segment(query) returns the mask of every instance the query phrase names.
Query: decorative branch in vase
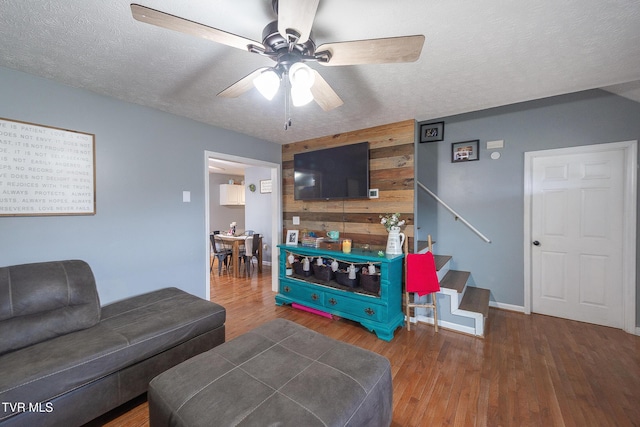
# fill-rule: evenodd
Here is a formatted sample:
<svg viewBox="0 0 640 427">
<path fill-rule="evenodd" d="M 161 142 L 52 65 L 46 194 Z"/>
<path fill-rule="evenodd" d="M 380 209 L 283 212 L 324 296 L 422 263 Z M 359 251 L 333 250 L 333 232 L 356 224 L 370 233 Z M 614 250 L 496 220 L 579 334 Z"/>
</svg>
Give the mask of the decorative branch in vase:
<svg viewBox="0 0 640 427">
<path fill-rule="evenodd" d="M 388 213 L 380 216 L 381 220 L 380 223 L 385 226 L 388 232 L 394 227 L 402 228 L 406 224 L 405 220 L 400 220 L 401 213 Z"/>
</svg>

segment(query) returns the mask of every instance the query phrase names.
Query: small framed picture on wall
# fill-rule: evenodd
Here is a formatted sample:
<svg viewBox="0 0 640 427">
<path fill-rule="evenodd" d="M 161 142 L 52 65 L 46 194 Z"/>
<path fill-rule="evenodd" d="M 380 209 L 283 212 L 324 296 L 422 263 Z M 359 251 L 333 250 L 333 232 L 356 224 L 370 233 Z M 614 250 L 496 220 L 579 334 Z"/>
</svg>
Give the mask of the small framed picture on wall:
<svg viewBox="0 0 640 427">
<path fill-rule="evenodd" d="M 272 191 L 272 182 L 269 178 L 269 180 L 261 180 L 260 183 L 260 193 L 271 193 Z"/>
<path fill-rule="evenodd" d="M 433 123 L 421 124 L 420 129 L 420 143 L 429 142 L 442 141 L 444 138 L 444 122 L 437 122 Z"/>
<path fill-rule="evenodd" d="M 452 144 L 452 157 L 451 161 L 454 163 L 459 162 L 463 162 L 479 160 L 479 140 L 473 140 L 469 141 L 465 141 Z"/>
</svg>

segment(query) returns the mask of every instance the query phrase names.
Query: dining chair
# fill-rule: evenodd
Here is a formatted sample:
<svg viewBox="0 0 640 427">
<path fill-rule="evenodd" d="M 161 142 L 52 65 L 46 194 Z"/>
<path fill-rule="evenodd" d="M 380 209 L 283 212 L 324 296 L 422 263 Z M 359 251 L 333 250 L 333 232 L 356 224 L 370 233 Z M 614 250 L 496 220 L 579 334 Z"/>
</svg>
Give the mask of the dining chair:
<svg viewBox="0 0 640 427">
<path fill-rule="evenodd" d="M 251 262 L 253 251 L 254 244 L 255 234 L 254 235 L 250 235 L 245 239 L 243 247 L 240 248 L 239 257 L 239 261 L 244 262 L 245 267 L 245 271 L 249 276 L 251 272 Z"/>
<path fill-rule="evenodd" d="M 234 243 L 232 240 L 219 238 L 222 247 L 228 255 L 227 266 L 227 270 L 232 274 L 234 270 L 234 263 L 238 262 L 238 260 L 234 259 L 233 255 L 233 251 Z"/>
<path fill-rule="evenodd" d="M 249 259 L 250 273 L 251 275 L 252 263 L 253 258 L 255 258 L 257 263 L 260 262 L 259 253 L 262 247 L 262 238 L 261 234 L 257 233 L 254 233 L 253 237 L 252 248 Z M 258 266 L 259 270 L 260 270 L 261 266 Z"/>
<path fill-rule="evenodd" d="M 219 231 L 213 231 L 210 233 L 210 237 L 211 251 L 213 254 L 213 256 L 210 256 L 210 274 L 212 271 L 214 262 L 216 258 L 215 255 L 216 251 L 214 237 L 215 234 L 219 234 Z"/>
<path fill-rule="evenodd" d="M 214 256 L 211 261 L 210 273 L 212 272 L 214 259 L 218 258 L 218 265 L 219 275 L 221 275 L 223 263 L 227 274 L 229 272 L 231 253 L 231 251 L 226 249 L 223 241 L 219 237 L 219 232 L 214 232 L 214 234 L 210 234 L 210 238 L 213 250 Z"/>
</svg>

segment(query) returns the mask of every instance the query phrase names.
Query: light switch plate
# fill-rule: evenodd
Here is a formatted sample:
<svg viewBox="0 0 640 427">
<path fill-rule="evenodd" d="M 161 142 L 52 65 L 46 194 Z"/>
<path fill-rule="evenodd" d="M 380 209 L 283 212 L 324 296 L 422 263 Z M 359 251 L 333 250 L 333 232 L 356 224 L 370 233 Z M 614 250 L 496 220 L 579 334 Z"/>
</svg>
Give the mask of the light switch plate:
<svg viewBox="0 0 640 427">
<path fill-rule="evenodd" d="M 190 191 L 183 191 L 183 202 L 185 203 L 189 203 L 191 201 L 190 196 Z"/>
<path fill-rule="evenodd" d="M 298 216 L 293 216 L 292 219 L 293 225 L 300 225 L 300 217 Z"/>
</svg>

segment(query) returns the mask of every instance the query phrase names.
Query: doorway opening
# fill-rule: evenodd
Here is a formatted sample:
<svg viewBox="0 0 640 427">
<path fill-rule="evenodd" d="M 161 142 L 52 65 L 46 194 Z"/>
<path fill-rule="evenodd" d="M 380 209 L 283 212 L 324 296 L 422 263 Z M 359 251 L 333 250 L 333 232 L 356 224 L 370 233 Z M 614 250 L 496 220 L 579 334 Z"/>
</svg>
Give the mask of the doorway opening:
<svg viewBox="0 0 640 427">
<path fill-rule="evenodd" d="M 262 181 L 270 181 L 270 192 L 266 191 L 265 184 L 260 188 L 260 182 L 244 182 L 246 188 L 252 184 L 256 186 L 262 199 L 268 198 L 268 206 L 266 214 L 270 216 L 269 229 L 262 232 L 269 235 L 262 242 L 268 246 L 271 256 L 271 276 L 272 290 L 277 292 L 278 280 L 278 253 L 276 249 L 282 238 L 281 172 L 280 164 L 215 152 L 204 151 L 205 203 L 205 241 L 206 253 L 210 254 L 210 242 L 209 235 L 211 231 L 211 192 L 209 175 L 210 171 L 210 158 L 235 165 L 242 170 L 249 171 L 253 168 L 257 168 L 267 171 L 267 178 Z M 211 277 L 209 273 L 210 265 L 210 257 L 206 256 L 207 279 L 205 292 L 206 298 L 210 300 Z M 245 205 L 245 209 L 251 209 L 250 205 Z M 251 228 L 251 224 L 245 224 L 246 228 Z"/>
</svg>

